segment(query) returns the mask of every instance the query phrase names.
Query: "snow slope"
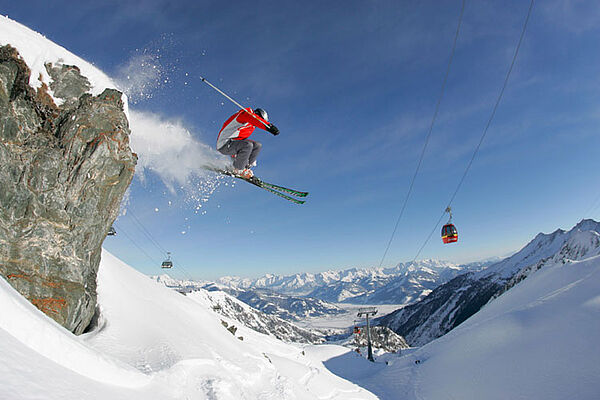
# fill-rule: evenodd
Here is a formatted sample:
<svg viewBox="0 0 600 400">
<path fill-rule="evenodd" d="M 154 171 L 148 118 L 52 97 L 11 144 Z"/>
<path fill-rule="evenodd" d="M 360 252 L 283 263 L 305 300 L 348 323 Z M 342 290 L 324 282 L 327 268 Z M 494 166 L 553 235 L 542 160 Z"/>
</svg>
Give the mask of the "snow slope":
<svg viewBox="0 0 600 400">
<path fill-rule="evenodd" d="M 563 254 L 546 262 L 542 268 L 534 272 L 492 302 L 451 332 L 387 366 L 376 365 L 371 368 L 361 359 L 346 353 L 325 363 L 330 369 L 372 391 L 382 399 L 572 399 L 600 399 L 600 348 L 597 341 L 600 336 L 600 260 L 598 242 L 600 236 L 595 232 L 580 232 L 573 235 L 558 254 Z M 583 254 L 587 255 L 579 261 L 571 261 L 567 255 L 581 258 Z"/>
<path fill-rule="evenodd" d="M 130 399 L 134 398 L 155 399 L 375 399 L 369 392 L 334 375 L 325 368 L 319 358 L 321 350 L 287 344 L 239 325 L 234 337 L 221 323 L 222 317 L 200 303 L 164 287 L 124 264 L 109 253 L 103 252 L 98 279 L 98 295 L 101 317 L 95 330 L 80 337 L 73 336 L 26 301 L 4 281 L 0 280 L 0 364 L 0 398 L 21 399 Z M 343 347 L 334 346 L 336 355 L 346 351 Z"/>
<path fill-rule="evenodd" d="M 405 307 L 379 319 L 376 322 L 389 327 L 400 335 L 404 336 L 411 345 L 421 346 L 453 329 L 470 317 L 492 299 L 498 296 L 528 275 L 531 271 L 535 271 L 555 257 L 568 258 L 574 260 L 579 260 L 590 256 L 589 252 L 593 252 L 597 244 L 592 238 L 600 233 L 600 223 L 592 220 L 583 220 L 569 231 L 557 230 L 550 234 L 539 234 L 517 253 L 479 272 L 463 274 L 440 286 L 420 302 Z"/>
</svg>

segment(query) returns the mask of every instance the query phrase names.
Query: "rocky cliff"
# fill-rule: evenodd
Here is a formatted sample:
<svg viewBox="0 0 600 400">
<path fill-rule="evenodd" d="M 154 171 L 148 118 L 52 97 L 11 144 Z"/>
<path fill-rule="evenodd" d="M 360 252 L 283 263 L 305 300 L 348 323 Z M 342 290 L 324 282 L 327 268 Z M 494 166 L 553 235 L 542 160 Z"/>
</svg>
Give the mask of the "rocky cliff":
<svg viewBox="0 0 600 400">
<path fill-rule="evenodd" d="M 45 64 L 46 70 L 52 78 L 50 85 L 43 84 L 35 91 L 30 85 L 30 70 L 14 47 L 0 47 L 0 275 L 41 310 L 66 328 L 77 334 L 82 333 L 90 323 L 96 307 L 96 278 L 103 241 L 118 212 L 121 200 L 133 176 L 137 158 L 129 146 L 129 128 L 120 92 L 109 88 L 96 97 L 88 93 L 90 84 L 76 66 Z"/>
</svg>

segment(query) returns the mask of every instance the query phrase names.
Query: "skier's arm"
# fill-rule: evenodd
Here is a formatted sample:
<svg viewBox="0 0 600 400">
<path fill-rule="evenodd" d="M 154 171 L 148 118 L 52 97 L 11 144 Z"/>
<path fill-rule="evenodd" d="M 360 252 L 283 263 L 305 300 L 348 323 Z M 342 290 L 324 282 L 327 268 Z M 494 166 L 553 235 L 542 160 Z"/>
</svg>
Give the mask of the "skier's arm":
<svg viewBox="0 0 600 400">
<path fill-rule="evenodd" d="M 258 128 L 268 131 L 271 124 L 255 114 L 250 111 L 246 110 L 246 112 L 241 112 L 236 120 L 240 123 L 248 123 Z"/>
</svg>

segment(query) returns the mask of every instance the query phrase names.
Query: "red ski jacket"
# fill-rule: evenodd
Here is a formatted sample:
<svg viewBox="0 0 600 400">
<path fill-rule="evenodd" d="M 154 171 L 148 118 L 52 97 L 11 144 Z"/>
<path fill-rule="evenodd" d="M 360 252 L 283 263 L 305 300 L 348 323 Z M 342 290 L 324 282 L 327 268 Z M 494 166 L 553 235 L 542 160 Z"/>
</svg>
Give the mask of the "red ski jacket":
<svg viewBox="0 0 600 400">
<path fill-rule="evenodd" d="M 245 108 L 246 111 L 240 110 L 229 118 L 223 125 L 219 133 L 217 140 L 216 148 L 219 149 L 225 145 L 228 140 L 242 140 L 247 138 L 252 134 L 256 127 L 266 130 L 271 125 L 265 120 L 255 114 L 251 108 Z"/>
</svg>

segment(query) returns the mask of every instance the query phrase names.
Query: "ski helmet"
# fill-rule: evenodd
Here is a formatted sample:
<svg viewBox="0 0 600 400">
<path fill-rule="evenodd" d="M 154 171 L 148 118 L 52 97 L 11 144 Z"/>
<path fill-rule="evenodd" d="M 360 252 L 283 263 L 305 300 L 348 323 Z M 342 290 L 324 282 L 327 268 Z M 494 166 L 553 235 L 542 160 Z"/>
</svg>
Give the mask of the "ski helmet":
<svg viewBox="0 0 600 400">
<path fill-rule="evenodd" d="M 268 116 L 267 112 L 263 109 L 259 108 L 255 108 L 257 109 L 254 109 L 254 113 L 259 116 L 266 121 L 268 121 Z"/>
</svg>

